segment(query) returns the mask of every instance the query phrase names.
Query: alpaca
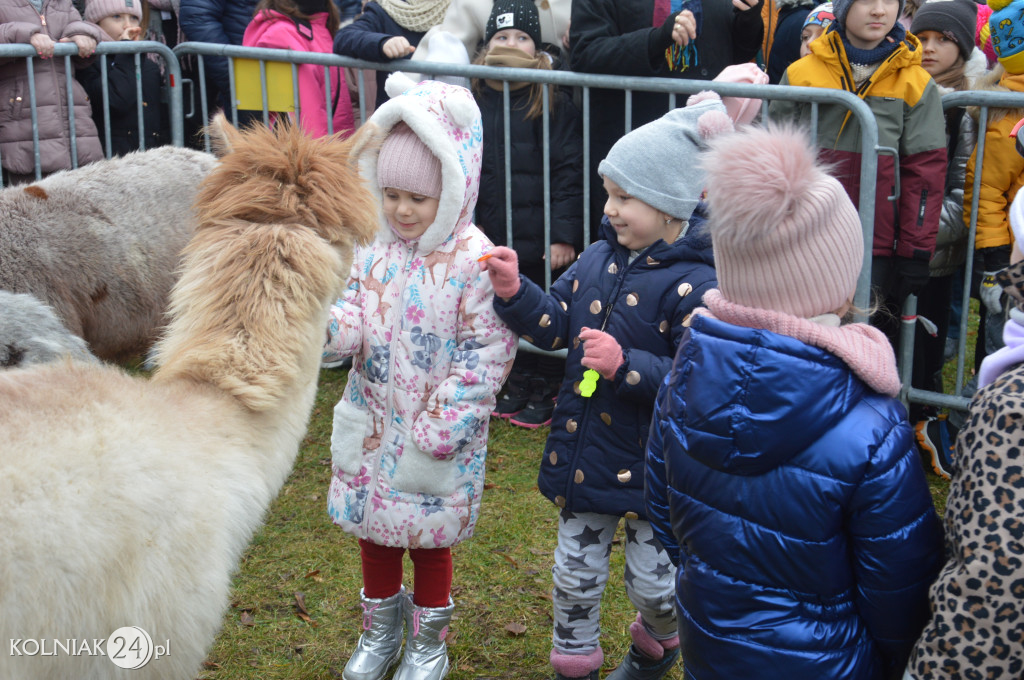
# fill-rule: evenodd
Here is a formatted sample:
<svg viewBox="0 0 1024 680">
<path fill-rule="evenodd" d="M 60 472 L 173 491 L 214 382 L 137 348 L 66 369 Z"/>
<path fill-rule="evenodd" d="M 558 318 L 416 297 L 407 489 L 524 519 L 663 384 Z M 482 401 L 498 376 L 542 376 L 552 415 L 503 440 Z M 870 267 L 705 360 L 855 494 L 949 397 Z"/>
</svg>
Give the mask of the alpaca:
<svg viewBox="0 0 1024 680">
<path fill-rule="evenodd" d="M 216 164 L 216 156 L 194 150 L 165 146 L 56 173 L 33 184 L 0 189 L 0 289 L 31 294 L 53 307 L 70 332 L 85 339 L 94 354 L 105 360 L 123 361 L 145 353 L 157 336 L 182 250 L 193 232 L 194 224 L 190 209 L 201 181 Z"/>
<path fill-rule="evenodd" d="M 234 129 L 221 117 L 212 125 L 230 149 L 203 182 L 196 201 L 197 229 L 183 254 L 181 275 L 170 294 L 169 323 L 155 349 L 156 370 L 151 378 L 134 377 L 114 365 L 67 362 L 0 371 L 0 588 L 0 679 L 107 678 L 125 673 L 99 655 L 20 656 L 9 652 L 7 640 L 104 640 L 120 627 L 139 626 L 157 642 L 170 641 L 170 654 L 151 661 L 131 677 L 189 680 L 196 675 L 229 603 L 230 580 L 241 555 L 293 465 L 313 404 L 329 309 L 350 271 L 353 245 L 370 241 L 378 228 L 379 206 L 358 175 L 353 153 L 366 137 L 310 139 L 297 127 Z"/>
<path fill-rule="evenodd" d="M 14 294 L 0 289 L 0 368 L 9 368 L 52 361 L 64 356 L 88 362 L 96 361 L 83 339 L 69 332 L 61 323 L 52 309 L 30 294 Z"/>
</svg>

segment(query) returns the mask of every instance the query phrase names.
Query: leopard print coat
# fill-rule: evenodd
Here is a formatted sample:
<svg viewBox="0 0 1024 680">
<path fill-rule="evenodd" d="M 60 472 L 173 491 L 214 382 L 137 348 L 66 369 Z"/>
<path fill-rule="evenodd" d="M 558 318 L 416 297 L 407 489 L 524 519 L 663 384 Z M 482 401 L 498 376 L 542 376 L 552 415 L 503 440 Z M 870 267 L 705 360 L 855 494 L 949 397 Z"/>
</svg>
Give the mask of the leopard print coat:
<svg viewBox="0 0 1024 680">
<path fill-rule="evenodd" d="M 915 680 L 1019 679 L 1024 677 L 1024 517 L 1024 364 L 1018 364 L 978 391 L 971 403 L 969 420 L 960 433 L 955 448 L 960 470 L 954 474 L 946 507 L 945 522 L 948 561 L 929 592 L 933 614 L 911 656 L 906 674 Z M 1024 262 L 1010 267 L 999 275 L 1000 282 L 1019 308 L 1024 310 Z"/>
</svg>

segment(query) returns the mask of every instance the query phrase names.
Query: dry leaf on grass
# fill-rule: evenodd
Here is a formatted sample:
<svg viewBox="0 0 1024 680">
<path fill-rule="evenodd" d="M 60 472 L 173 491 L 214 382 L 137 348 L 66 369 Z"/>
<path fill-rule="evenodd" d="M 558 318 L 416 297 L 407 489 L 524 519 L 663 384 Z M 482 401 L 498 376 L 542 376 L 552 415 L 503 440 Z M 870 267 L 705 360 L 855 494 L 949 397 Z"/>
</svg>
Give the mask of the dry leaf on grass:
<svg viewBox="0 0 1024 680">
<path fill-rule="evenodd" d="M 521 623 L 514 622 L 505 625 L 504 629 L 508 632 L 513 636 L 517 637 L 523 635 L 527 630 L 526 626 Z"/>
<path fill-rule="evenodd" d="M 239 623 L 244 626 L 252 627 L 255 626 L 255 620 L 250 611 L 248 610 L 242 610 L 239 616 Z"/>
</svg>

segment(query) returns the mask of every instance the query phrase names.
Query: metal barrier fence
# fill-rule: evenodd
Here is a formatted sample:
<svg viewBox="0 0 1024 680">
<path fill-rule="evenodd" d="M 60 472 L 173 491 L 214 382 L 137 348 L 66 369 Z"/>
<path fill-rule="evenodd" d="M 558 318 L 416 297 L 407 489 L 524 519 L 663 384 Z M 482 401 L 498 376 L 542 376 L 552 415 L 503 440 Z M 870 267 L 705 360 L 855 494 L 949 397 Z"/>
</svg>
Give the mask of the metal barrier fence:
<svg viewBox="0 0 1024 680">
<path fill-rule="evenodd" d="M 591 123 L 590 94 L 593 89 L 624 90 L 625 132 L 630 130 L 633 92 L 667 93 L 669 109 L 677 106 L 677 98 L 710 88 L 722 95 L 763 99 L 762 114 L 766 114 L 770 99 L 810 103 L 814 122 L 820 104 L 837 104 L 850 110 L 860 124 L 862 155 L 859 210 L 865 241 L 864 262 L 854 303 L 860 309 L 870 308 L 871 253 L 878 153 L 878 126 L 868 106 L 854 95 L 840 90 L 653 78 L 611 76 L 560 71 L 550 71 L 406 61 L 378 63 L 334 55 L 190 42 L 180 44 L 172 51 L 158 42 L 100 43 L 96 54 L 135 54 L 137 74 L 140 55 L 152 52 L 165 60 L 172 144 L 184 145 L 183 117 L 209 111 L 211 103 L 205 74 L 205 57 L 225 58 L 228 62 L 230 103 L 238 102 L 239 83 L 235 82 L 234 60 L 247 59 L 258 61 L 263 122 L 268 123 L 273 112 L 269 104 L 267 63 L 285 63 L 291 66 L 293 107 L 297 115 L 300 109 L 297 69 L 300 64 L 320 65 L 325 71 L 325 104 L 330 106 L 333 94 L 327 71 L 330 67 L 351 68 L 356 76 L 359 120 L 367 120 L 365 72 L 406 70 L 427 76 L 503 81 L 505 171 L 506 241 L 514 244 L 511 202 L 509 83 L 528 82 L 575 88 L 581 108 L 584 160 L 581 170 L 583 187 L 584 243 L 590 243 L 590 211 Z M 978 162 L 973 197 L 969 237 L 970 249 L 965 265 L 963 301 L 965 313 L 961 319 L 956 382 L 958 388 L 964 384 L 967 316 L 977 205 L 983 159 L 987 112 L 990 107 L 1024 107 L 1024 93 L 965 92 L 950 93 L 943 98 L 944 107 L 980 106 Z M 904 401 L 953 408 L 966 408 L 967 398 L 913 388 L 910 384 L 916 316 L 916 298 L 911 297 L 905 306 L 901 341 L 900 362 Z M 550 198 L 550 105 L 546 90 L 543 97 L 544 171 L 545 199 Z M 193 83 L 191 103 L 183 100 L 181 70 L 179 59 L 193 56 L 196 60 L 197 87 Z M 0 57 L 25 57 L 30 74 L 35 53 L 30 45 L 0 45 Z M 69 58 L 77 53 L 74 45 L 57 45 L 55 55 L 65 59 L 68 74 L 73 74 Z M 550 253 L 551 212 L 549 200 L 545 200 L 544 249 Z M 142 90 L 138 94 L 139 123 L 142 128 Z M 233 106 L 229 117 L 238 124 L 238 109 Z M 36 130 L 34 91 L 29 93 Z M 109 155 L 109 119 L 104 122 Z M 550 269 L 545 282 L 550 286 Z M 107 95 L 104 85 L 105 111 Z"/>
<path fill-rule="evenodd" d="M 917 296 L 911 296 L 905 305 L 902 323 L 899 362 L 902 386 L 901 397 L 905 402 L 964 410 L 968 407 L 970 399 L 959 394 L 966 382 L 965 364 L 970 295 L 982 174 L 985 162 L 985 138 L 988 127 L 989 109 L 994 108 L 1024 109 L 1024 93 L 1013 92 L 971 91 L 962 91 L 946 94 L 943 98 L 943 110 L 959 107 L 978 107 L 978 118 L 975 174 L 973 180 L 966 260 L 963 265 L 961 308 L 956 362 L 955 395 L 916 388 L 911 385 L 914 351 L 914 336 L 918 331 Z"/>
<path fill-rule="evenodd" d="M 156 54 L 162 59 L 166 76 L 165 88 L 170 118 L 171 143 L 180 146 L 184 144 L 184 138 L 181 113 L 182 108 L 181 73 L 177 57 L 165 44 L 151 41 L 119 41 L 98 43 L 96 55 L 121 54 L 134 54 L 136 75 L 140 73 L 140 60 L 148 53 Z M 27 44 L 0 44 L 0 58 L 25 59 L 36 178 L 40 179 L 41 171 L 38 107 L 34 73 L 39 58 L 34 48 Z M 71 59 L 79 54 L 75 43 L 55 43 L 53 59 L 64 59 L 66 97 L 69 104 L 73 101 L 73 85 L 76 70 Z M 101 69 L 104 119 L 96 122 L 98 128 L 102 124 L 107 143 L 106 156 L 110 157 L 110 103 L 107 85 L 107 60 L 97 58 Z M 69 105 L 67 109 L 70 147 L 70 164 L 73 169 L 79 166 L 77 155 L 77 136 L 74 107 Z M 136 87 L 137 112 L 140 131 L 144 129 L 143 118 L 143 95 L 141 87 Z M 140 134 L 140 145 L 145 148 L 144 136 Z"/>
</svg>

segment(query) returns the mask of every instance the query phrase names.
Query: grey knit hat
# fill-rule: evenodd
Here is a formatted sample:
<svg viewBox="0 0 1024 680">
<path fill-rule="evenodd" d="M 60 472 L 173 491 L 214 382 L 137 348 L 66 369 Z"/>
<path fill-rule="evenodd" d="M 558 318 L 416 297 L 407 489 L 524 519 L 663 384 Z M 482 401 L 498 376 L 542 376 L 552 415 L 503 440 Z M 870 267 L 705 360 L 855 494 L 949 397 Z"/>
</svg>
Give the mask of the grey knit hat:
<svg viewBox="0 0 1024 680">
<path fill-rule="evenodd" d="M 703 193 L 705 175 L 697 165 L 698 153 L 706 147 L 706 139 L 732 126 L 720 99 L 716 97 L 670 111 L 660 118 L 631 131 L 616 142 L 599 165 L 598 171 L 601 176 L 610 179 L 631 196 L 674 218 L 689 220 Z"/>
<path fill-rule="evenodd" d="M 957 45 L 963 58 L 967 61 L 975 46 L 974 38 L 977 25 L 978 4 L 971 0 L 929 0 L 918 8 L 912 20 L 911 31 L 915 35 L 922 31 L 931 30 L 940 33 L 953 40 Z"/>
<path fill-rule="evenodd" d="M 492 10 L 486 25 L 484 40 L 487 44 L 498 31 L 508 29 L 517 29 L 529 35 L 538 49 L 541 44 L 541 34 L 539 22 L 539 14 L 536 6 L 532 0 L 496 0 L 492 6 Z"/>
</svg>

